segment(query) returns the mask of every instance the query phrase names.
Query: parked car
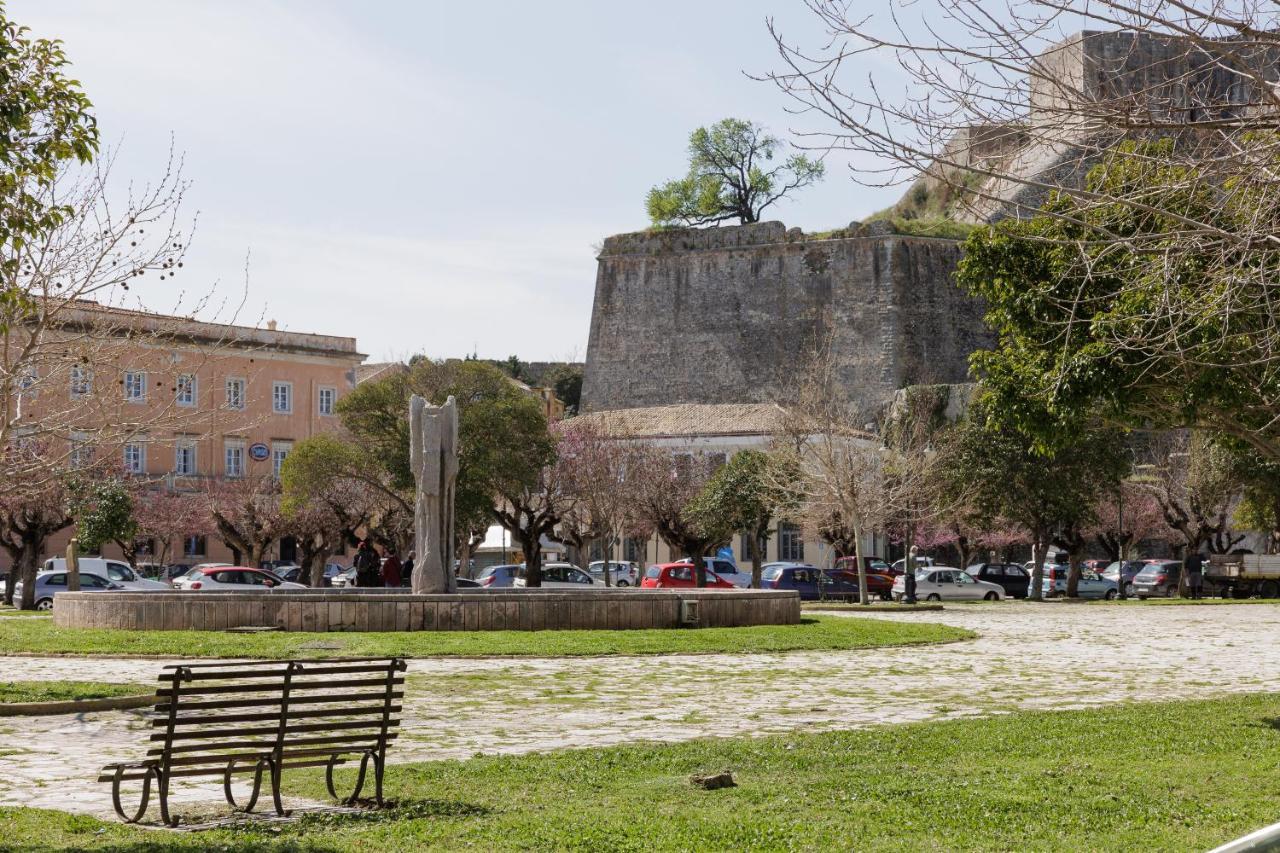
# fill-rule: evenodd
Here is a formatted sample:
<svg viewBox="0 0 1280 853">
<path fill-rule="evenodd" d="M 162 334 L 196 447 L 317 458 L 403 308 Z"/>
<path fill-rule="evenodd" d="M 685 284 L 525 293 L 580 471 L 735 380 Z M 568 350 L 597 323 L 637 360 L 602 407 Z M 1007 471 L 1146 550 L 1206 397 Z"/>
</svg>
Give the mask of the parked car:
<svg viewBox="0 0 1280 853">
<path fill-rule="evenodd" d="M 641 583 L 642 588 L 692 588 L 697 586 L 693 564 L 688 562 L 660 564 L 651 565 L 646 569 L 645 576 Z M 706 575 L 706 589 L 736 589 L 735 585 L 722 578 L 714 572 L 708 571 Z"/>
<path fill-rule="evenodd" d="M 169 585 L 161 581 L 147 579 L 140 576 L 126 562 L 98 557 L 82 557 L 77 560 L 81 575 L 87 572 L 102 576 L 126 589 L 133 591 L 158 590 L 169 590 Z M 66 572 L 66 558 L 48 558 L 44 564 L 44 571 L 49 572 Z"/>
<path fill-rule="evenodd" d="M 35 578 L 34 599 L 36 610 L 52 610 L 54 597 L 57 593 L 67 591 L 67 571 L 40 571 Z M 123 591 L 124 587 L 98 574 L 90 572 L 80 572 L 81 592 L 92 592 Z M 19 579 L 15 584 L 14 595 L 15 601 L 21 599 L 24 583 Z"/>
<path fill-rule="evenodd" d="M 630 561 L 609 561 L 610 579 L 613 585 L 621 587 L 630 587 L 638 585 L 639 579 L 639 570 L 635 563 Z M 591 562 L 588 567 L 588 572 L 598 583 L 604 583 L 604 576 L 605 560 Z"/>
<path fill-rule="evenodd" d="M 863 563 L 867 572 L 874 572 L 879 574 L 892 575 L 901 574 L 900 570 L 896 570 L 884 560 L 878 557 L 864 556 Z M 857 559 L 853 556 L 840 557 L 835 561 L 834 569 L 857 573 Z"/>
<path fill-rule="evenodd" d="M 1112 561 L 1100 574 L 1105 578 L 1119 585 L 1123 577 L 1123 591 L 1126 596 L 1134 595 L 1133 579 L 1145 568 L 1146 563 L 1140 560 L 1130 560 L 1126 561 Z"/>
<path fill-rule="evenodd" d="M 504 588 L 513 586 L 520 569 L 519 565 L 497 565 L 484 568 L 476 579 L 480 586 L 487 588 Z"/>
<path fill-rule="evenodd" d="M 892 563 L 890 569 L 892 574 L 896 577 L 903 574 L 906 563 L 906 558 L 901 558 Z M 916 568 L 921 568 L 930 567 L 935 565 L 934 558 L 925 556 L 916 556 Z"/>
<path fill-rule="evenodd" d="M 191 573 L 175 580 L 174 585 L 176 589 L 199 591 L 237 591 L 242 592 L 265 591 L 276 588 L 289 589 L 306 589 L 305 585 L 286 581 L 278 575 L 266 570 L 243 567 L 234 567 L 216 566 L 211 568 L 194 569 Z"/>
<path fill-rule="evenodd" d="M 732 585 L 739 588 L 750 588 L 752 577 L 750 565 L 742 569 L 734 563 L 728 560 L 712 557 L 704 558 L 706 570 L 715 574 Z M 681 562 L 692 563 L 690 559 L 686 556 Z"/>
<path fill-rule="evenodd" d="M 265 560 L 259 563 L 258 568 L 281 575 L 286 571 L 293 568 L 299 568 L 298 564 L 292 560 Z"/>
<path fill-rule="evenodd" d="M 172 581 L 177 577 L 184 575 L 192 569 L 192 564 L 170 564 L 163 567 L 157 579 L 164 581 L 168 585 L 172 585 Z"/>
<path fill-rule="evenodd" d="M 1012 563 L 980 563 L 967 566 L 966 571 L 974 579 L 996 584 L 1001 587 L 1008 598 L 1027 598 L 1029 591 L 1029 574 L 1023 566 Z"/>
<path fill-rule="evenodd" d="M 469 578 L 459 577 L 455 578 L 457 589 L 470 588 L 480 588 L 481 584 L 477 581 Z"/>
<path fill-rule="evenodd" d="M 1172 597 L 1178 594 L 1182 565 L 1181 561 L 1167 560 L 1148 560 L 1133 581 L 1134 593 L 1140 600 L 1152 597 Z"/>
<path fill-rule="evenodd" d="M 548 563 L 541 566 L 541 588 L 559 588 L 578 589 L 603 588 L 603 582 L 598 583 L 587 573 L 569 563 Z M 526 588 L 527 567 L 521 566 L 513 583 L 513 588 Z"/>
<path fill-rule="evenodd" d="M 1082 570 L 1077 583 L 1077 597 L 1087 599 L 1103 599 L 1112 600 L 1118 596 L 1118 586 L 1114 581 L 1104 578 L 1094 571 Z M 1048 571 L 1042 581 L 1041 591 L 1044 598 L 1051 598 L 1065 595 L 1068 587 L 1067 579 L 1068 569 L 1064 566 L 1053 566 L 1052 578 Z"/>
<path fill-rule="evenodd" d="M 1004 590 L 998 584 L 977 580 L 966 572 L 952 567 L 940 566 L 918 569 L 916 575 L 916 599 L 927 601 L 956 600 L 985 600 L 994 601 L 1003 599 L 1005 595 Z M 899 600 L 905 596 L 905 577 L 899 576 L 894 581 L 891 594 L 895 600 Z"/>
</svg>

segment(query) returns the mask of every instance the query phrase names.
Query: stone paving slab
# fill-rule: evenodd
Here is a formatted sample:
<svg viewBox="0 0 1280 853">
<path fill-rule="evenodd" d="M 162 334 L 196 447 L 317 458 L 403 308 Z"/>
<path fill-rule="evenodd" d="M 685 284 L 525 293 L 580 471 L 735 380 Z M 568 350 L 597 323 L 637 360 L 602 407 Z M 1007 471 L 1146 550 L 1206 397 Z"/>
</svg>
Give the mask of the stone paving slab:
<svg viewBox="0 0 1280 853">
<path fill-rule="evenodd" d="M 1206 697 L 1230 693 L 1280 690 L 1280 606 L 1265 604 L 1216 606 L 1075 606 L 1008 602 L 950 608 L 943 612 L 856 614 L 871 618 L 945 623 L 979 631 L 979 639 L 964 643 L 892 649 L 758 654 L 530 659 L 422 659 L 411 661 L 401 737 L 389 754 L 390 761 L 402 762 L 607 745 L 638 740 L 665 741 L 849 728 L 1030 709 L 1095 707 L 1117 702 Z M 139 756 L 147 729 L 143 711 L 0 720 L 0 804 L 32 804 L 100 815 L 111 814 L 109 787 L 93 782 L 99 766 Z M 153 659 L 0 657 L 6 678 L 152 683 L 164 661 Z M 179 802 L 221 801 L 220 787 L 179 781 L 174 792 Z"/>
</svg>

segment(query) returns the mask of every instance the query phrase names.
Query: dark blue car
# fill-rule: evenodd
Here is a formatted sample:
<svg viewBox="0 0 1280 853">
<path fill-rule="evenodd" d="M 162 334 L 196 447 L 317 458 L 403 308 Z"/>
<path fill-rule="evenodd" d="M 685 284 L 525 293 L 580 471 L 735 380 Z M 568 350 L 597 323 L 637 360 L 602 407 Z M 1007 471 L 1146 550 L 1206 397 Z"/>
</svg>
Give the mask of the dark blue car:
<svg viewBox="0 0 1280 853">
<path fill-rule="evenodd" d="M 764 566 L 762 572 L 762 586 L 767 589 L 796 590 L 802 600 L 836 599 L 841 600 L 857 600 L 859 593 L 857 575 L 851 572 L 836 570 L 822 570 L 809 564 L 791 563 L 771 563 Z M 888 580 L 882 575 L 868 574 L 868 590 L 873 596 L 884 597 L 888 586 Z"/>
</svg>

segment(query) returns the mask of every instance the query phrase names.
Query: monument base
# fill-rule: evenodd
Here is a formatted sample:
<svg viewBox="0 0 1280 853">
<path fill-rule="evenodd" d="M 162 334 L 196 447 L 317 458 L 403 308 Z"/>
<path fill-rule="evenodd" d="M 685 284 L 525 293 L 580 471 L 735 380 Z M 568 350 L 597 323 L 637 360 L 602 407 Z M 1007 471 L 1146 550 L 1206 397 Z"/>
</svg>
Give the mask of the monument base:
<svg viewBox="0 0 1280 853">
<path fill-rule="evenodd" d="M 719 591 L 687 590 L 470 590 L 452 595 L 417 595 L 390 589 L 341 590 L 319 589 L 245 593 L 201 591 L 93 593 L 63 592 L 54 597 L 53 621 L 57 627 L 140 630 L 222 630 L 257 627 L 299 632 L 338 632 L 604 629 L 608 630 L 797 624 L 801 617 L 799 594 L 794 591 L 750 590 Z"/>
</svg>

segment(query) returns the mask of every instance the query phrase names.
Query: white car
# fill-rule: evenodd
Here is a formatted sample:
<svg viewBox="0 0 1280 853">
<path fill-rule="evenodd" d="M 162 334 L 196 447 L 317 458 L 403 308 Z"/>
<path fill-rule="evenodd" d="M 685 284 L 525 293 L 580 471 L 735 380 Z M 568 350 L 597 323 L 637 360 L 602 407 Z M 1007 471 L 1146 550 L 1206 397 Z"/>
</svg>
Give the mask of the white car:
<svg viewBox="0 0 1280 853">
<path fill-rule="evenodd" d="M 577 567 L 567 563 L 549 563 L 542 566 L 541 589 L 569 589 L 588 590 L 605 588 L 602 580 L 597 582 L 586 572 Z M 526 588 L 525 570 L 522 566 L 513 582 L 513 588 Z"/>
<path fill-rule="evenodd" d="M 167 590 L 170 586 L 161 581 L 144 578 L 132 569 L 126 562 L 98 557 L 82 557 L 77 560 L 80 573 L 92 573 L 103 577 L 129 591 Z M 57 571 L 62 572 L 66 570 L 66 558 L 50 558 L 45 561 L 43 571 Z"/>
<path fill-rule="evenodd" d="M 934 566 L 917 569 L 915 598 L 922 601 L 963 600 L 981 600 L 996 601 L 1005 598 L 1005 591 L 996 584 L 975 579 L 966 572 L 952 567 Z M 892 593 L 894 600 L 901 600 L 905 595 L 905 580 L 903 576 L 895 578 Z"/>
<path fill-rule="evenodd" d="M 923 568 L 934 566 L 934 558 L 923 556 L 916 556 L 916 565 L 918 569 Z M 897 575 L 901 575 L 906 564 L 906 558 L 900 558 L 892 563 L 891 568 L 893 574 Z"/>
<path fill-rule="evenodd" d="M 704 560 L 706 571 L 712 572 L 727 582 L 738 588 L 750 588 L 752 577 L 751 566 L 739 567 L 733 562 L 725 559 L 707 556 Z M 687 557 L 680 562 L 692 563 L 692 560 Z"/>
<path fill-rule="evenodd" d="M 191 572 L 174 580 L 174 589 L 197 591 L 234 591 L 243 592 L 266 591 L 277 588 L 282 589 L 307 589 L 306 585 L 284 581 L 278 576 L 265 570 L 242 567 L 213 566 L 205 568 L 196 567 Z"/>
<path fill-rule="evenodd" d="M 632 561 L 609 561 L 610 580 L 612 584 L 619 587 L 638 586 L 640 576 L 638 566 Z M 599 583 L 605 583 L 604 575 L 605 561 L 601 560 L 591 562 L 588 567 L 589 574 Z"/>
</svg>

